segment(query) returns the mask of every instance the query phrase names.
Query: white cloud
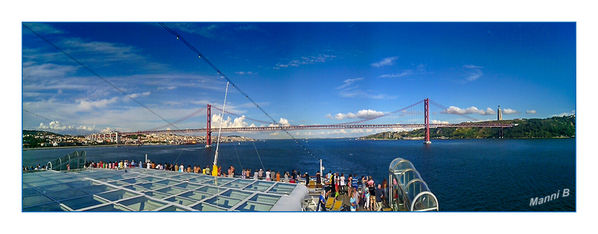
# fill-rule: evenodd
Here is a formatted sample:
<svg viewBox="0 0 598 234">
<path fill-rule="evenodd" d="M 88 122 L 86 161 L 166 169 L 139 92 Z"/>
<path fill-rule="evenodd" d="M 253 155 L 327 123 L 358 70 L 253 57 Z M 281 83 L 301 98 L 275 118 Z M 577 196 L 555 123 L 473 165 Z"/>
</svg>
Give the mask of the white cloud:
<svg viewBox="0 0 598 234">
<path fill-rule="evenodd" d="M 235 118 L 231 120 L 231 116 L 227 116 L 226 119 L 222 119 L 220 115 L 216 114 L 212 114 L 212 127 L 215 131 L 216 130 L 222 126 L 222 128 L 241 127 L 252 127 L 256 126 L 254 124 L 250 124 L 245 121 L 246 117 L 243 115 L 239 117 Z"/>
<path fill-rule="evenodd" d="M 235 72 L 235 74 L 242 75 L 251 75 L 255 74 L 254 72 L 250 71 L 239 71 Z"/>
<path fill-rule="evenodd" d="M 449 122 L 447 121 L 433 120 L 431 120 L 430 123 L 433 124 L 449 124 Z"/>
<path fill-rule="evenodd" d="M 576 111 L 574 110 L 573 110 L 569 112 L 565 112 L 558 114 L 553 115 L 552 117 L 560 117 L 567 116 L 576 115 Z"/>
<path fill-rule="evenodd" d="M 447 114 L 456 114 L 460 115 L 469 114 L 490 115 L 496 114 L 496 112 L 492 109 L 488 107 L 486 110 L 482 110 L 477 108 L 478 107 L 473 106 L 463 109 L 455 106 L 451 106 L 441 112 Z M 509 114 L 516 113 L 516 110 L 515 112 L 511 112 L 511 111 L 515 111 L 511 109 L 507 109 L 512 113 L 508 113 L 504 112 L 506 109 L 502 112 L 505 114 Z"/>
<path fill-rule="evenodd" d="M 373 99 L 392 99 L 396 98 L 396 97 L 369 90 L 365 90 L 365 91 L 360 89 L 358 84 L 355 83 L 365 79 L 362 77 L 357 78 L 347 79 L 339 86 L 335 88 L 339 91 L 339 95 L 342 97 L 352 98 L 353 97 L 359 97 Z"/>
<path fill-rule="evenodd" d="M 25 23 L 23 24 L 30 28 L 37 33 L 45 35 L 50 34 L 60 34 L 64 32 L 48 24 L 44 23 Z M 24 32 L 30 32 L 30 31 L 24 28 L 23 31 Z"/>
<path fill-rule="evenodd" d="M 395 63 L 393 62 L 399 58 L 395 56 L 393 57 L 389 57 L 385 58 L 378 62 L 372 63 L 371 66 L 376 67 L 380 67 L 392 65 Z"/>
<path fill-rule="evenodd" d="M 354 83 L 358 81 L 360 81 L 364 79 L 363 77 L 358 77 L 360 78 L 355 78 L 347 79 L 343 81 L 343 84 L 342 84 L 335 89 L 344 89 L 349 87 L 350 86 Z"/>
<path fill-rule="evenodd" d="M 212 24 L 208 25 L 193 23 L 168 23 L 168 26 L 176 30 L 188 33 L 195 34 L 208 38 L 216 38 L 216 33 L 215 31 L 222 27 L 219 26 L 221 25 Z"/>
<path fill-rule="evenodd" d="M 335 55 L 327 54 L 319 54 L 315 56 L 303 56 L 299 58 L 293 59 L 285 63 L 279 63 L 274 66 L 274 69 L 278 69 L 292 67 L 298 67 L 302 65 L 314 64 L 319 63 L 324 63 L 335 58 L 336 57 Z"/>
<path fill-rule="evenodd" d="M 381 78 L 398 78 L 408 76 L 414 73 L 413 72 L 412 70 L 405 70 L 405 71 L 397 73 L 388 74 L 384 74 L 379 76 Z"/>
<path fill-rule="evenodd" d="M 278 124 L 269 124 L 270 127 L 281 126 L 290 126 L 290 124 L 288 120 L 289 119 L 281 118 L 280 118 L 278 122 Z"/>
<path fill-rule="evenodd" d="M 507 115 L 510 114 L 515 114 L 519 112 L 513 109 L 507 108 L 506 108 L 502 110 L 502 113 Z"/>
<path fill-rule="evenodd" d="M 152 93 L 149 91 L 145 91 L 147 92 L 139 93 L 135 93 L 127 95 L 126 97 L 133 99 L 140 97 L 148 96 Z"/>
<path fill-rule="evenodd" d="M 52 130 L 57 130 L 61 131 L 68 130 L 74 130 L 72 129 L 87 131 L 93 131 L 95 130 L 95 126 L 89 126 L 81 125 L 77 127 L 76 127 L 72 125 L 65 125 L 63 124 L 59 121 L 52 121 L 47 125 L 46 125 L 42 122 L 41 121 L 37 129 Z"/>
<path fill-rule="evenodd" d="M 348 119 L 357 119 L 355 118 L 364 119 L 369 119 L 379 117 L 384 115 L 384 113 L 382 112 L 369 109 L 358 110 L 357 114 L 351 113 L 353 112 L 343 113 L 338 113 L 333 116 L 330 114 L 327 115 L 328 118 L 339 120 Z"/>
<path fill-rule="evenodd" d="M 466 77 L 466 81 L 474 81 L 478 79 L 483 75 L 483 71 L 481 70 L 483 67 L 475 65 L 464 65 L 463 68 L 465 68 Z"/>
<path fill-rule="evenodd" d="M 526 114 L 535 114 L 538 112 L 535 110 L 526 110 Z"/>
<path fill-rule="evenodd" d="M 78 103 L 75 109 L 79 111 L 88 111 L 92 109 L 105 107 L 110 104 L 116 102 L 118 99 L 118 97 L 112 97 L 114 98 L 107 99 L 103 99 L 95 101 L 84 100 L 82 99 L 78 100 Z"/>
<path fill-rule="evenodd" d="M 23 64 L 23 77 L 43 78 L 54 77 L 60 78 L 64 78 L 64 76 L 77 70 L 77 67 L 68 65 L 60 65 L 51 63 L 37 64 L 31 63 Z"/>
</svg>

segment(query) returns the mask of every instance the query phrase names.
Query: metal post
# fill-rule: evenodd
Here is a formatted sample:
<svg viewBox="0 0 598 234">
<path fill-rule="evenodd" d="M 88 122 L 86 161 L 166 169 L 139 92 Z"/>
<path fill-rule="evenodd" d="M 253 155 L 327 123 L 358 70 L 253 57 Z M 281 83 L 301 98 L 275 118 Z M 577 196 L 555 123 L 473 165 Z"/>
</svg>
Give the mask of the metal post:
<svg viewBox="0 0 598 234">
<path fill-rule="evenodd" d="M 211 132 L 212 134 L 211 127 L 211 105 L 209 104 L 207 104 L 207 113 L 206 120 L 207 118 L 206 133 L 206 147 L 210 147 L 211 145 Z"/>
<path fill-rule="evenodd" d="M 429 98 L 426 98 L 424 101 L 424 108 L 425 126 L 425 135 L 424 144 L 431 144 L 430 138 L 429 127 Z"/>
</svg>

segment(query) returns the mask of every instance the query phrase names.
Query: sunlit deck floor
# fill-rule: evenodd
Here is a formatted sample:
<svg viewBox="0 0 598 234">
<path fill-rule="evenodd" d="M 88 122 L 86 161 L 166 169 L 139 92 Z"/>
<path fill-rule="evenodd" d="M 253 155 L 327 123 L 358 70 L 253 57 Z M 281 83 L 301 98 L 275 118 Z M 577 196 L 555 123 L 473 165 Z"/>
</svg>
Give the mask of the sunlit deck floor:
<svg viewBox="0 0 598 234">
<path fill-rule="evenodd" d="M 125 170 L 87 169 L 75 172 L 65 172 L 47 171 L 23 174 L 22 201 L 23 212 L 36 211 L 259 211 L 300 210 L 300 202 L 307 190 L 303 185 L 291 184 L 287 183 L 223 177 L 213 177 L 207 175 L 135 168 Z"/>
</svg>

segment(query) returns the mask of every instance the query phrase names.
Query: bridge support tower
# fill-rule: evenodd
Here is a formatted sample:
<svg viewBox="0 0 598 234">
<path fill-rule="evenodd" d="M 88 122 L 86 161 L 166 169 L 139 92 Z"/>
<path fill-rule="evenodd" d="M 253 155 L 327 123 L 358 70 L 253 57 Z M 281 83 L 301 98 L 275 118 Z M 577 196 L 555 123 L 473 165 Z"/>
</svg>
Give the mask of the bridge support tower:
<svg viewBox="0 0 598 234">
<path fill-rule="evenodd" d="M 211 147 L 211 132 L 212 134 L 211 125 L 211 105 L 209 104 L 207 104 L 207 113 L 206 117 L 207 121 L 206 128 L 206 148 Z"/>
<path fill-rule="evenodd" d="M 430 138 L 429 125 L 429 98 L 426 98 L 424 101 L 424 115 L 425 121 L 424 119 L 425 125 L 425 131 L 424 144 L 431 144 Z"/>
</svg>

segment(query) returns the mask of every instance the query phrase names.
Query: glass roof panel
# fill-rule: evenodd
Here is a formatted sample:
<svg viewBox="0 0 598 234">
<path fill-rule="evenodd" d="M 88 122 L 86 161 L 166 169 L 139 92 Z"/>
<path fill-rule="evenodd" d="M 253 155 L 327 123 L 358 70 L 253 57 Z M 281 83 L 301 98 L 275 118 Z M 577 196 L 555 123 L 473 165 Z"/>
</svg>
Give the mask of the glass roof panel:
<svg viewBox="0 0 598 234">
<path fill-rule="evenodd" d="M 200 203 L 191 207 L 192 208 L 199 211 L 225 211 L 227 210 L 219 207 L 204 203 Z"/>
<path fill-rule="evenodd" d="M 169 201 L 178 204 L 186 206 L 197 203 L 199 201 L 191 199 L 180 196 L 175 196 L 166 199 L 164 200 Z"/>
<path fill-rule="evenodd" d="M 207 194 L 196 191 L 191 191 L 184 193 L 179 195 L 179 196 L 188 198 L 193 199 L 199 201 L 212 196 L 212 195 Z"/>
<path fill-rule="evenodd" d="M 211 198 L 205 201 L 205 203 L 210 203 L 208 204 L 216 205 L 220 207 L 228 209 L 233 207 L 235 205 L 241 201 L 242 200 L 231 198 L 224 197 L 216 196 L 218 197 Z"/>
<path fill-rule="evenodd" d="M 87 169 L 64 172 L 46 171 L 23 174 L 22 191 L 23 211 L 144 211 L 148 210 L 171 211 L 224 211 L 234 208 L 239 211 L 255 211 L 270 210 L 275 203 L 279 201 L 280 196 L 266 193 L 289 194 L 297 185 L 291 184 L 223 177 L 216 178 L 211 176 L 199 174 L 131 168 L 126 170 L 98 169 Z"/>
<path fill-rule="evenodd" d="M 138 194 L 136 194 L 123 190 L 115 190 L 117 191 L 112 191 L 98 194 L 96 194 L 102 198 L 112 201 L 115 201 L 127 198 L 138 196 Z"/>
<path fill-rule="evenodd" d="M 125 200 L 119 201 L 118 203 L 134 211 L 152 211 L 157 209 L 167 204 L 167 203 L 162 202 L 153 200 L 146 197 L 135 197 L 137 198 L 133 198 Z"/>
<path fill-rule="evenodd" d="M 73 210 L 76 210 L 91 206 L 93 206 L 106 203 L 106 201 L 96 196 L 90 195 L 82 197 L 68 200 L 61 201 L 61 203 L 67 206 Z"/>
<path fill-rule="evenodd" d="M 264 204 L 258 203 L 250 201 L 248 201 L 246 202 L 235 209 L 235 210 L 242 211 L 269 211 L 272 207 L 274 205 Z"/>
<path fill-rule="evenodd" d="M 66 210 L 59 205 L 61 204 L 54 202 L 50 202 L 52 203 L 48 203 L 32 207 L 22 209 L 24 210 L 22 211 L 30 212 L 32 211 L 37 212 L 42 211 L 47 212 L 68 211 Z"/>
</svg>

